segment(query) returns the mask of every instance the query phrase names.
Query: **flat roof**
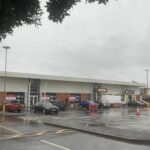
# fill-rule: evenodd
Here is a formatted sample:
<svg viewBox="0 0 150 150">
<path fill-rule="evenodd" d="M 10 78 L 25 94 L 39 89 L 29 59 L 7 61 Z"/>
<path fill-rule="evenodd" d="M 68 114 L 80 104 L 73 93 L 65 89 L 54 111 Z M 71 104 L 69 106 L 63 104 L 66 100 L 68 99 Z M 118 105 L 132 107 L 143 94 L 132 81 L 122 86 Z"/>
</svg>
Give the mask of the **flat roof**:
<svg viewBox="0 0 150 150">
<path fill-rule="evenodd" d="M 135 82 L 131 82 L 117 81 L 109 80 L 105 80 L 90 78 L 85 78 L 73 77 L 63 76 L 49 75 L 35 74 L 31 73 L 27 73 L 13 72 L 7 72 L 7 77 L 22 78 L 24 78 L 29 79 L 27 78 L 36 79 L 50 80 L 61 81 L 75 82 L 92 83 L 100 83 L 104 84 L 121 85 L 135 86 L 142 87 L 146 87 L 146 84 L 137 82 L 133 81 Z M 4 71 L 0 71 L 0 76 L 3 77 L 5 76 L 5 72 Z"/>
</svg>

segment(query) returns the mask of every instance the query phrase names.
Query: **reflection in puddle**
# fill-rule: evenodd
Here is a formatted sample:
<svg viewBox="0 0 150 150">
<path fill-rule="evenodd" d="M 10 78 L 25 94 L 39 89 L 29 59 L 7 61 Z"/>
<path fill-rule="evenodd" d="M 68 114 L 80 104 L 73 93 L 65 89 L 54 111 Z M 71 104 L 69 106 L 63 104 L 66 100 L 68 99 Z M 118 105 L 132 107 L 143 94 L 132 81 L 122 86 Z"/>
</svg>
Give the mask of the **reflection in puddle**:
<svg viewBox="0 0 150 150">
<path fill-rule="evenodd" d="M 39 126 L 40 123 L 39 122 L 35 120 L 25 119 L 25 120 L 16 116 L 8 116 L 0 115 L 0 125 L 8 124 L 12 126 L 16 125 L 20 125 L 31 126 L 35 127 Z"/>
</svg>

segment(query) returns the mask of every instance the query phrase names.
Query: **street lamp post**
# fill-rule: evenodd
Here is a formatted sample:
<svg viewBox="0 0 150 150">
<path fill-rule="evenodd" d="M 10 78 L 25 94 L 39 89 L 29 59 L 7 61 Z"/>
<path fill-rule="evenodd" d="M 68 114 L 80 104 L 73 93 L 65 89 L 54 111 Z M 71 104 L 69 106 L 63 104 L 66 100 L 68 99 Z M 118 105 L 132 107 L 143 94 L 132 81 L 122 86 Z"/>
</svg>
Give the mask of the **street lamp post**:
<svg viewBox="0 0 150 150">
<path fill-rule="evenodd" d="M 147 93 L 146 91 L 147 95 L 149 94 L 148 89 L 148 75 L 149 69 L 144 70 L 146 71 L 146 75 L 147 87 Z"/>
<path fill-rule="evenodd" d="M 4 91 L 5 97 L 3 105 L 3 112 L 5 112 L 5 108 L 6 94 L 6 79 L 7 73 L 6 75 L 7 67 L 7 52 L 9 48 L 10 50 L 10 47 L 8 46 L 3 46 L 3 47 L 5 50 L 5 65 L 4 78 Z"/>
</svg>

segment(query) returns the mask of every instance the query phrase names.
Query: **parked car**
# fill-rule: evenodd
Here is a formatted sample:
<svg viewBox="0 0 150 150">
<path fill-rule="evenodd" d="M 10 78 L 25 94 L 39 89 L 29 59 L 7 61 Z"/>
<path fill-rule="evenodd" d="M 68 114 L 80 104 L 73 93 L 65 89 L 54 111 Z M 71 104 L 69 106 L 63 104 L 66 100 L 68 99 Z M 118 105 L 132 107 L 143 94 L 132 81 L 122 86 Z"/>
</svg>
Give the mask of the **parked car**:
<svg viewBox="0 0 150 150">
<path fill-rule="evenodd" d="M 89 101 L 84 100 L 86 101 L 81 101 L 79 104 L 80 108 L 84 108 L 88 109 L 89 107 Z"/>
<path fill-rule="evenodd" d="M 51 113 L 53 113 L 57 114 L 59 110 L 59 108 L 51 103 L 49 102 L 38 102 L 32 107 L 34 108 L 32 108 L 34 113 L 38 112 L 41 113 L 46 114 Z"/>
<path fill-rule="evenodd" d="M 64 111 L 66 108 L 66 102 L 65 101 L 55 100 L 51 100 L 50 102 L 54 105 L 60 108 L 58 109 Z"/>
<path fill-rule="evenodd" d="M 149 102 L 142 100 L 139 101 L 143 103 L 144 103 L 145 107 L 148 106 L 149 106 Z"/>
<path fill-rule="evenodd" d="M 133 107 L 145 107 L 145 104 L 139 101 L 134 100 L 130 100 L 128 103 L 129 108 L 130 106 Z"/>
<path fill-rule="evenodd" d="M 22 104 L 18 101 L 16 100 L 9 100 L 11 101 L 7 100 L 5 104 L 6 110 L 6 111 L 11 112 L 21 112 L 23 108 Z"/>
<path fill-rule="evenodd" d="M 81 101 L 79 104 L 80 108 L 84 108 L 89 109 L 89 107 L 90 105 L 95 106 L 93 105 L 97 106 L 98 104 L 93 101 L 88 101 L 84 100 L 86 101 Z"/>
</svg>

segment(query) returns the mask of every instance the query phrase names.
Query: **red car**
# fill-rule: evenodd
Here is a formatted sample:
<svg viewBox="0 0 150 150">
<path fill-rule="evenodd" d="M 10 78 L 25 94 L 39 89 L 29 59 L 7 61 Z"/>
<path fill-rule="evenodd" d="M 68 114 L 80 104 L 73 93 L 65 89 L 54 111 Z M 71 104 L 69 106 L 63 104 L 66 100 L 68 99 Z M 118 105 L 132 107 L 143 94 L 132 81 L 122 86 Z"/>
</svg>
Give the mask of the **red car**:
<svg viewBox="0 0 150 150">
<path fill-rule="evenodd" d="M 6 105 L 6 111 L 11 112 L 21 112 L 22 108 L 22 104 L 18 101 L 16 100 L 12 100 L 10 101 L 6 101 L 5 107 Z"/>
</svg>

